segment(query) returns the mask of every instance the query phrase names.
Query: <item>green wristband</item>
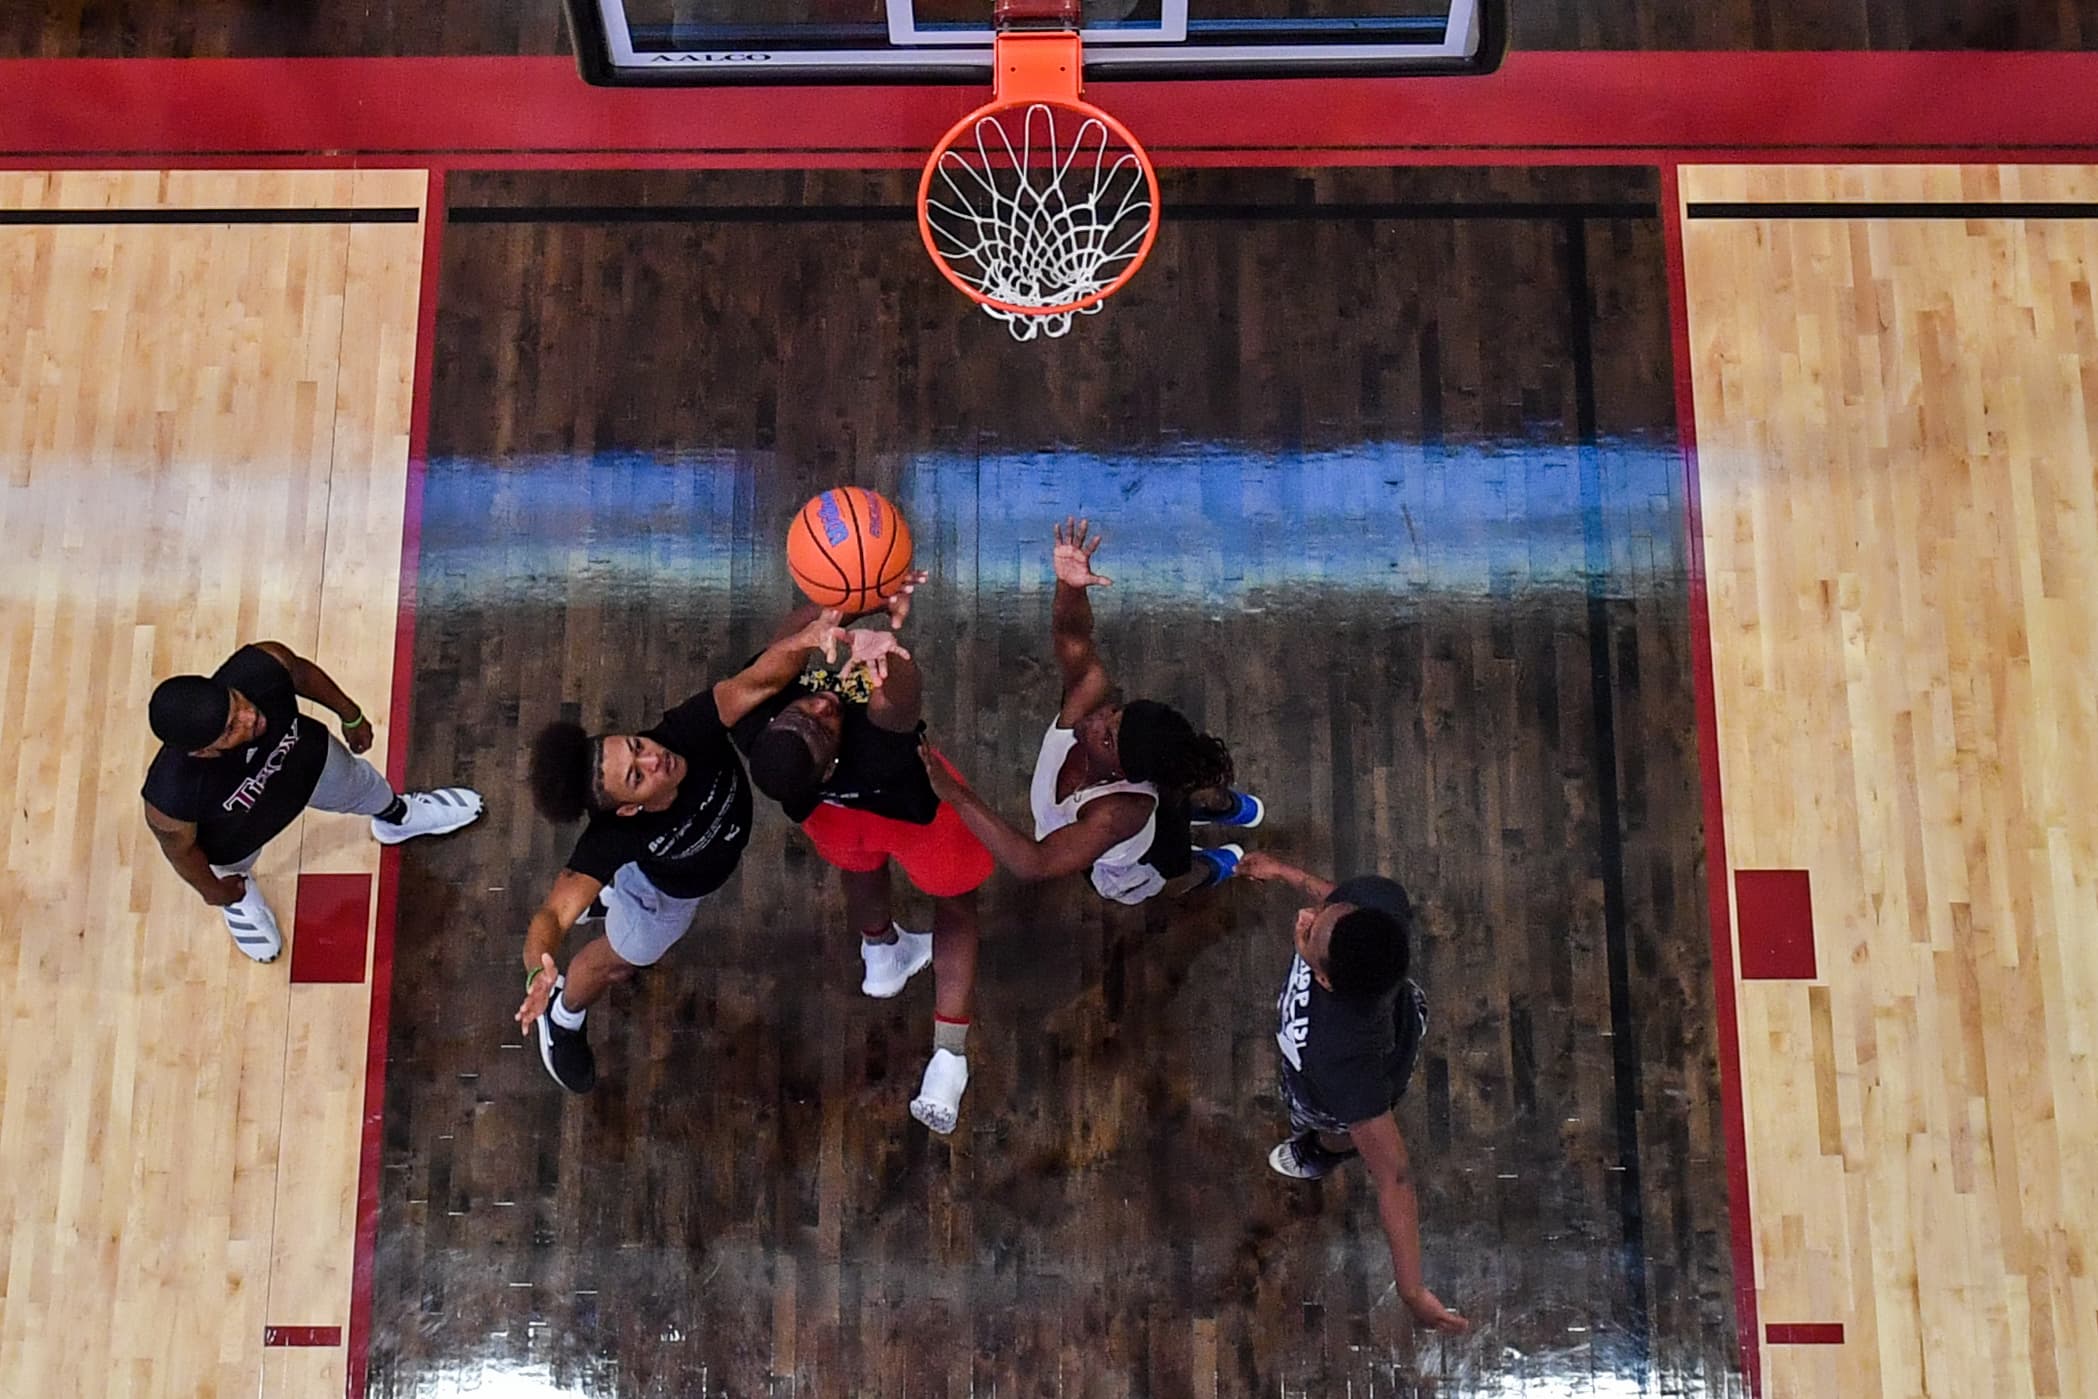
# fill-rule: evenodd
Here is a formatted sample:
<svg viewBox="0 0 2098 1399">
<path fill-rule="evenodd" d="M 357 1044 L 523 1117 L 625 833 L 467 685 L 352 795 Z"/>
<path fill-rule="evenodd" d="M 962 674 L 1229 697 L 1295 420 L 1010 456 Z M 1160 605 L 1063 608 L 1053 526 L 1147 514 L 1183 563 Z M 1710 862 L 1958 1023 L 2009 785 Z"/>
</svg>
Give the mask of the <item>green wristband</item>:
<svg viewBox="0 0 2098 1399">
<path fill-rule="evenodd" d="M 525 988 L 528 994 L 538 977 L 546 972 L 542 966 L 531 969 L 526 977 Z"/>
<path fill-rule="evenodd" d="M 341 726 L 344 732 L 364 725 L 369 721 L 360 713 L 353 719 L 347 719 L 341 720 Z"/>
</svg>

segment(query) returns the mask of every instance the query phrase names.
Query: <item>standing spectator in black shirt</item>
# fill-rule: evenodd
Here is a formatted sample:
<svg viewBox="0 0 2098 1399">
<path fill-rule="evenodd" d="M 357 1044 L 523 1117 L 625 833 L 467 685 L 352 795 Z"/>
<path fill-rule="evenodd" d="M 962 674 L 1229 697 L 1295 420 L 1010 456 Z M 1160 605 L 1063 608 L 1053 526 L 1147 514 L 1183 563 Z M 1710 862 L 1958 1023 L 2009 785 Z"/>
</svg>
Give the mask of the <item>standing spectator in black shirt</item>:
<svg viewBox="0 0 2098 1399">
<path fill-rule="evenodd" d="M 1281 1086 L 1294 1134 L 1270 1153 L 1270 1167 L 1290 1179 L 1317 1180 L 1359 1154 L 1372 1174 L 1400 1296 L 1418 1323 L 1452 1334 L 1468 1330 L 1469 1322 L 1445 1306 L 1423 1283 L 1417 1205 L 1408 1156 L 1393 1110 L 1413 1072 L 1426 1026 L 1426 999 L 1408 976 L 1412 912 L 1405 890 L 1391 879 L 1367 875 L 1335 884 L 1258 851 L 1239 861 L 1240 876 L 1285 882 L 1315 902 L 1296 913 L 1292 969 L 1278 1001 Z"/>
<path fill-rule="evenodd" d="M 281 928 L 250 873 L 265 844 L 288 827 L 305 808 L 370 816 L 373 837 L 384 845 L 455 830 L 477 819 L 483 807 L 478 793 L 457 787 L 398 795 L 362 754 L 373 745 L 372 726 L 362 711 L 321 668 L 274 641 L 242 646 L 210 676 L 184 675 L 160 682 L 149 701 L 149 726 L 164 745 L 152 761 L 142 788 L 146 822 L 172 867 L 222 915 L 238 949 L 257 962 L 272 962 L 284 947 Z M 336 712 L 344 735 L 340 742 L 298 707 L 304 697 Z"/>
<path fill-rule="evenodd" d="M 609 986 L 658 961 L 687 932 L 702 900 L 731 876 L 749 839 L 752 814 L 751 788 L 729 732 L 744 716 L 799 677 L 811 649 L 833 659 L 840 644 L 848 645 L 853 663 L 877 666 L 898 644 L 888 631 L 845 631 L 835 611 L 823 613 L 798 632 L 776 641 L 741 672 L 691 696 L 644 733 L 589 735 L 576 723 L 551 723 L 536 736 L 531 763 L 532 796 L 541 814 L 558 824 L 589 818 L 570 856 L 529 926 L 523 950 L 527 993 L 515 1016 L 520 1026 L 536 1030 L 543 1063 L 555 1081 L 575 1093 L 587 1092 L 596 1082 L 594 1058 L 586 1037 L 585 1014 Z M 602 916 L 606 933 L 581 949 L 560 973 L 553 957 L 572 926 Z"/>
</svg>

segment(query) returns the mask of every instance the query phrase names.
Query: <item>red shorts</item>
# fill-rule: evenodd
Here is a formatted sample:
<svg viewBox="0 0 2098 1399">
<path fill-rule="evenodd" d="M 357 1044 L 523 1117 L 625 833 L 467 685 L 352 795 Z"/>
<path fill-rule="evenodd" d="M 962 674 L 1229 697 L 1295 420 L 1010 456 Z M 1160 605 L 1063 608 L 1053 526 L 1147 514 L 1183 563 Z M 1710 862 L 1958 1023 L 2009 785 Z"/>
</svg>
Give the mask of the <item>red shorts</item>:
<svg viewBox="0 0 2098 1399">
<path fill-rule="evenodd" d="M 981 842 L 968 830 L 952 806 L 942 802 L 932 823 L 921 825 L 830 804 L 822 804 L 801 824 L 824 860 L 842 870 L 858 872 L 881 870 L 892 857 L 919 891 L 934 898 L 953 897 L 973 891 L 987 880 L 993 869 L 993 858 Z"/>
</svg>

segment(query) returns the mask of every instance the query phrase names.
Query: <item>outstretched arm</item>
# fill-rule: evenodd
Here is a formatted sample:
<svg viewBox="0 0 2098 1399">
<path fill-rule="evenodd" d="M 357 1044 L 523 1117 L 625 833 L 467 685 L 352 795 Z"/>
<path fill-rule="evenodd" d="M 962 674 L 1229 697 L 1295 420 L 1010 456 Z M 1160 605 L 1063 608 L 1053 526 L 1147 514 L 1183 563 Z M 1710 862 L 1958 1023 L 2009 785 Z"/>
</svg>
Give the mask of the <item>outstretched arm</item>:
<svg viewBox="0 0 2098 1399">
<path fill-rule="evenodd" d="M 1417 1198 L 1410 1174 L 1410 1161 L 1394 1116 L 1390 1111 L 1350 1126 L 1350 1136 L 1372 1177 L 1377 1193 L 1379 1218 L 1389 1243 L 1399 1295 L 1419 1323 L 1450 1334 L 1461 1334 L 1470 1328 L 1467 1320 L 1444 1305 L 1423 1283 L 1420 1250 Z"/>
<path fill-rule="evenodd" d="M 1138 793 L 1120 793 L 1093 799 L 1081 809 L 1077 821 L 1037 841 L 1012 825 L 946 766 L 925 742 L 919 749 L 936 796 L 953 807 L 968 829 L 982 841 L 998 863 L 1023 881 L 1036 882 L 1086 870 L 1103 854 L 1140 830 L 1155 806 L 1153 799 Z"/>
<path fill-rule="evenodd" d="M 799 677 L 810 649 L 821 649 L 828 660 L 835 656 L 837 645 L 848 643 L 848 633 L 840 626 L 841 614 L 834 609 L 819 612 L 793 632 L 777 638 L 741 672 L 712 686 L 720 721 L 730 727 Z"/>
<path fill-rule="evenodd" d="M 260 641 L 254 645 L 283 665 L 290 675 L 295 693 L 326 707 L 338 715 L 345 744 L 354 753 L 363 753 L 372 746 L 373 730 L 362 710 L 321 667 L 297 654 L 284 644 L 273 641 Z"/>
<path fill-rule="evenodd" d="M 923 712 L 923 685 L 921 672 L 907 653 L 895 653 L 886 658 L 884 674 L 868 703 L 867 717 L 875 725 L 891 732 L 910 733 L 917 727 Z"/>
<path fill-rule="evenodd" d="M 1089 590 L 1096 586 L 1111 586 L 1111 580 L 1092 572 L 1091 559 L 1105 537 L 1089 534 L 1089 520 L 1068 518 L 1055 528 L 1055 544 L 1052 559 L 1057 581 L 1052 608 L 1052 638 L 1063 685 L 1058 722 L 1067 728 L 1106 701 L 1112 687 L 1094 643 Z"/>
<path fill-rule="evenodd" d="M 1239 875 L 1261 881 L 1278 881 L 1286 884 L 1315 900 L 1323 900 L 1330 896 L 1336 886 L 1331 882 L 1288 863 L 1266 852 L 1258 851 L 1248 854 L 1240 862 L 1236 871 Z"/>
<path fill-rule="evenodd" d="M 545 900 L 529 922 L 522 959 L 527 973 L 525 997 L 514 1018 L 526 1029 L 545 1011 L 558 972 L 554 958 L 570 930 L 605 886 L 600 880 L 565 867 L 557 876 Z"/>
</svg>

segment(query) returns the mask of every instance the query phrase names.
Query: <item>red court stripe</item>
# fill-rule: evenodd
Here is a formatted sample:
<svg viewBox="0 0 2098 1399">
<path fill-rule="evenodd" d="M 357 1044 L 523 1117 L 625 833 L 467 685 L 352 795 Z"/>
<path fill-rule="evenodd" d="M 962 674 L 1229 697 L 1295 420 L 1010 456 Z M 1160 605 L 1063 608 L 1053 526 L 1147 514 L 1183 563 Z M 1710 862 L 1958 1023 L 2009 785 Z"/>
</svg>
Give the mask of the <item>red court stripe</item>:
<svg viewBox="0 0 2098 1399">
<path fill-rule="evenodd" d="M 1736 914 L 1739 933 L 1742 978 L 1750 980 L 1811 980 L 1818 976 L 1808 871 L 1802 870 L 1742 870 L 1735 871 Z"/>
<path fill-rule="evenodd" d="M 1700 781 L 1705 831 L 1717 1049 L 1719 1053 L 1737 1336 L 1746 1381 L 1752 1397 L 1762 1394 L 1753 1224 L 1751 1210 L 1724 821 L 1698 459 L 1685 260 L 1677 165 L 1661 166 L 1661 214 L 1670 303 L 1675 400 L 1685 485 L 1690 625 Z"/>
<path fill-rule="evenodd" d="M 446 197 L 444 171 L 431 170 L 427 190 L 402 537 L 393 684 L 389 713 L 388 779 L 398 791 L 404 789 L 411 710 L 420 535 L 429 436 L 430 398 Z M 362 1126 L 345 1399 L 364 1399 L 368 1371 L 382 1148 L 382 1122 L 396 925 L 400 848 L 393 845 L 382 850 L 373 942 L 365 1101 Z"/>
<path fill-rule="evenodd" d="M 1839 1323 L 1769 1323 L 1765 1332 L 1767 1343 L 1775 1345 L 1812 1344 L 1842 1344 L 1845 1338 L 1843 1325 Z"/>
<path fill-rule="evenodd" d="M 1136 130 L 1152 151 L 1504 148 L 1679 151 L 1761 148 L 2098 148 L 2098 53 L 1924 52 L 1515 53 L 1488 78 L 1095 83 L 1088 92 Z M 0 61 L 0 155 L 327 152 L 453 158 L 490 154 L 622 152 L 625 164 L 648 153 L 788 153 L 800 164 L 813 152 L 893 153 L 906 166 L 984 94 L 972 86 L 616 90 L 587 87 L 563 57 L 26 60 Z"/>
<path fill-rule="evenodd" d="M 263 1344 L 267 1347 L 332 1347 L 341 1343 L 343 1334 L 341 1326 L 266 1326 Z"/>
<path fill-rule="evenodd" d="M 291 983 L 362 983 L 365 973 L 367 929 L 371 904 L 372 877 L 364 874 L 303 874 L 299 875 L 290 975 Z"/>
</svg>

